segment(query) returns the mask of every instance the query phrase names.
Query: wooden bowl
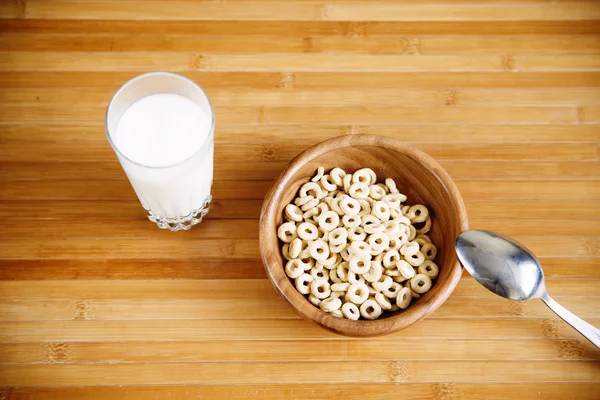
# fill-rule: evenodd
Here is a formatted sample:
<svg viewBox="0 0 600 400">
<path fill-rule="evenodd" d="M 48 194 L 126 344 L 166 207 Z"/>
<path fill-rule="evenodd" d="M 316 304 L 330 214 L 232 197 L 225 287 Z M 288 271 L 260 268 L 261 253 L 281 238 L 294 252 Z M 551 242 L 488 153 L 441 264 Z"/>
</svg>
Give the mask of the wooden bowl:
<svg viewBox="0 0 600 400">
<path fill-rule="evenodd" d="M 292 160 L 280 174 L 267 194 L 263 203 L 260 221 L 260 243 L 262 259 L 268 276 L 280 294 L 301 317 L 331 331 L 346 336 L 362 337 L 384 335 L 400 330 L 431 314 L 448 298 L 460 279 L 463 270 L 454 251 L 455 240 L 459 233 L 468 228 L 467 214 L 460 194 L 451 178 L 438 163 L 422 151 L 390 138 L 371 135 L 348 135 L 327 140 L 305 151 Z M 372 321 L 362 320 L 354 321 L 328 315 L 310 303 L 295 287 L 284 271 L 285 262 L 281 254 L 281 246 L 276 230 L 283 220 L 283 210 L 297 195 L 299 188 L 313 176 L 320 165 L 327 171 L 337 166 L 351 173 L 367 166 L 376 172 L 379 182 L 388 177 L 395 180 L 400 191 L 409 197 L 406 204 L 426 204 L 432 216 L 432 228 L 428 235 L 439 250 L 435 260 L 441 271 L 431 290 L 412 302 L 407 309 L 394 312 L 385 312 L 379 319 Z"/>
</svg>

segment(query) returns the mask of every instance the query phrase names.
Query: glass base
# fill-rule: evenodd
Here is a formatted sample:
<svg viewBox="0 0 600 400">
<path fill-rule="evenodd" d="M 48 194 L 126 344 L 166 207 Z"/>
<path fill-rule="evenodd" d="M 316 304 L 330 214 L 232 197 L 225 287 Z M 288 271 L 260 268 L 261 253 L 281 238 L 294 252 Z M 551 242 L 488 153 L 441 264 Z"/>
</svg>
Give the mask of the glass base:
<svg viewBox="0 0 600 400">
<path fill-rule="evenodd" d="M 173 217 L 171 218 L 160 215 L 153 214 L 150 210 L 146 210 L 150 221 L 155 222 L 160 229 L 168 229 L 172 231 L 188 230 L 193 226 L 201 222 L 204 216 L 209 212 L 209 208 L 212 198 L 210 195 L 200 208 L 193 211 L 186 216 L 180 217 Z"/>
</svg>

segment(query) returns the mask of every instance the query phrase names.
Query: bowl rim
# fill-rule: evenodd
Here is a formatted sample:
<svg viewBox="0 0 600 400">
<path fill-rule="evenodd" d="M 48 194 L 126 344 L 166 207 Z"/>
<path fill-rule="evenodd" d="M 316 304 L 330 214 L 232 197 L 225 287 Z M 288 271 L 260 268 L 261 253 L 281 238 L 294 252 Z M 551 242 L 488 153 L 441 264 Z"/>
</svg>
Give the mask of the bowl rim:
<svg viewBox="0 0 600 400">
<path fill-rule="evenodd" d="M 276 229 L 276 210 L 278 202 L 293 175 L 305 164 L 326 153 L 348 147 L 361 146 L 371 146 L 389 148 L 406 155 L 427 168 L 444 187 L 456 208 L 458 225 L 461 231 L 468 229 L 468 219 L 466 209 L 459 191 L 449 174 L 430 156 L 421 150 L 389 137 L 365 134 L 355 134 L 338 136 L 321 142 L 305 150 L 290 161 L 274 181 L 263 201 L 259 224 L 259 241 L 261 257 L 266 274 L 280 296 L 293 308 L 295 312 L 308 321 L 337 334 L 356 337 L 370 337 L 393 333 L 409 326 L 433 313 L 446 301 L 457 285 L 462 275 L 462 267 L 456 254 L 452 251 L 453 257 L 448 261 L 451 269 L 448 279 L 437 294 L 421 305 L 420 312 L 407 312 L 387 318 L 370 321 L 354 321 L 329 315 L 309 303 L 305 296 L 298 293 L 283 271 L 285 266 L 281 265 L 281 273 L 286 277 L 279 282 L 274 270 L 270 265 L 267 249 L 271 247 L 270 236 L 263 234 L 266 230 Z M 295 303 L 299 300 L 290 298 L 287 293 L 300 295 L 310 309 Z"/>
</svg>

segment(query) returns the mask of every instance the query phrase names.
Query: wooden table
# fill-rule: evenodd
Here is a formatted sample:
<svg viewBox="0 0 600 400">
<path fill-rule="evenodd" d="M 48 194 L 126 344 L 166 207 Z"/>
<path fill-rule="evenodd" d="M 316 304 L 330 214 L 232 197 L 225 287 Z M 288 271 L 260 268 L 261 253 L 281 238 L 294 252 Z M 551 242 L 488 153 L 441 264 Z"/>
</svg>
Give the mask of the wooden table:
<svg viewBox="0 0 600 400">
<path fill-rule="evenodd" d="M 600 352 L 537 301 L 515 303 L 495 297 L 466 276 L 451 297 L 433 316 L 397 334 L 377 339 L 357 340 L 334 336 L 299 319 L 271 288 L 259 259 L 257 220 L 262 199 L 273 178 L 293 156 L 313 144 L 335 135 L 368 132 L 411 142 L 439 160 L 457 182 L 467 205 L 471 227 L 492 229 L 517 238 L 537 253 L 544 265 L 549 291 L 567 308 L 600 327 L 600 3 L 442 0 L 435 3 L 381 0 L 281 1 L 133 1 L 5 0 L 0 3 L 0 388 L 0 399 L 217 399 L 224 398 L 431 399 L 600 399 Z M 207 90 L 217 113 L 214 203 L 207 220 L 190 232 L 163 232 L 147 220 L 106 139 L 103 126 L 104 109 L 115 90 L 132 76 L 154 70 L 176 71 L 193 79 Z"/>
</svg>

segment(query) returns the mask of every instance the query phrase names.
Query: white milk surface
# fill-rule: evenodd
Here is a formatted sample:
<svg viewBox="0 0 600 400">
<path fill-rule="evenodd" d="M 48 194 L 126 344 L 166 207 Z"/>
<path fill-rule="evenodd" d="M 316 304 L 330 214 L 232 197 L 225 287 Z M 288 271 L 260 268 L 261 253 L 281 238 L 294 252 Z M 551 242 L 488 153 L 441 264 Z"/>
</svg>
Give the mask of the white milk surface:
<svg viewBox="0 0 600 400">
<path fill-rule="evenodd" d="M 185 216 L 200 207 L 210 194 L 213 170 L 213 150 L 212 143 L 207 151 L 198 152 L 210 135 L 211 121 L 206 113 L 194 102 L 182 96 L 174 94 L 154 94 L 137 101 L 126 110 L 119 120 L 114 138 L 115 145 L 123 155 L 133 162 L 122 161 L 123 167 L 144 207 L 154 214 L 169 217 Z"/>
</svg>

